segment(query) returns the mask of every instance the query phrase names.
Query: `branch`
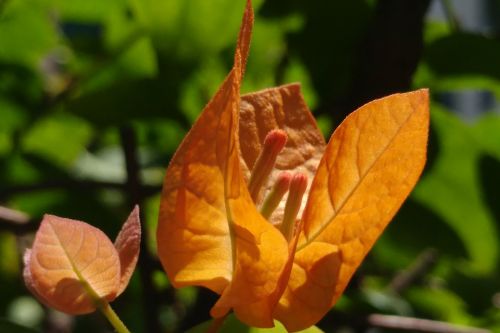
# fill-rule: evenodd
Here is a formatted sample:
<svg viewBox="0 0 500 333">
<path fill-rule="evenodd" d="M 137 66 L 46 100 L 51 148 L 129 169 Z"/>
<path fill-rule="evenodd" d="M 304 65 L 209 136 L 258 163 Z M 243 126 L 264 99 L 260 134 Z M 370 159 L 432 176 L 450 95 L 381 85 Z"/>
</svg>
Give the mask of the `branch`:
<svg viewBox="0 0 500 333">
<path fill-rule="evenodd" d="M 153 282 L 153 275 L 155 267 L 155 261 L 147 245 L 149 242 L 148 237 L 148 233 L 145 231 L 142 234 L 139 262 L 139 270 L 141 278 L 143 293 L 143 305 L 145 316 L 145 332 L 162 332 L 159 320 L 159 307 L 161 300 Z M 137 144 L 134 129 L 130 126 L 123 126 L 120 130 L 120 135 L 126 163 L 127 176 L 126 189 L 131 208 L 137 203 L 141 207 L 144 199 L 141 189 L 140 168 L 137 153 Z M 145 230 L 144 224 L 143 213 L 140 220 L 143 225 L 143 230 Z"/>
<path fill-rule="evenodd" d="M 425 15 L 431 0 L 378 0 L 376 5 L 373 19 L 359 48 L 356 61 L 358 65 L 352 74 L 353 80 L 352 84 L 344 99 L 336 102 L 332 105 L 323 107 L 315 112 L 331 115 L 337 124 L 353 110 L 369 101 L 392 93 L 410 90 L 413 74 L 419 62 L 423 48 L 423 27 Z"/>
<path fill-rule="evenodd" d="M 427 249 L 420 254 L 415 260 L 412 265 L 397 275 L 392 280 L 389 285 L 389 289 L 399 294 L 426 275 L 435 265 L 437 263 L 438 255 L 437 251 L 433 249 Z"/>
<path fill-rule="evenodd" d="M 46 181 L 34 184 L 16 185 L 3 187 L 0 191 L 0 200 L 2 200 L 13 195 L 21 193 L 56 189 L 73 190 L 88 190 L 113 189 L 123 191 L 128 189 L 128 185 L 122 183 L 86 180 L 77 180 L 69 179 L 67 180 L 54 180 Z M 149 185 L 140 185 L 137 189 L 142 197 L 145 197 L 153 195 L 161 191 L 161 186 Z"/>
<path fill-rule="evenodd" d="M 2 206 L 0 206 L 0 230 L 12 232 L 19 235 L 35 231 L 38 227 L 40 220 L 32 219 L 26 214 L 22 212 Z"/>
<path fill-rule="evenodd" d="M 373 327 L 421 332 L 438 333 L 491 333 L 491 331 L 486 329 L 477 328 L 451 324 L 444 322 L 432 320 L 409 317 L 377 314 L 370 314 L 367 319 L 368 324 Z"/>
</svg>

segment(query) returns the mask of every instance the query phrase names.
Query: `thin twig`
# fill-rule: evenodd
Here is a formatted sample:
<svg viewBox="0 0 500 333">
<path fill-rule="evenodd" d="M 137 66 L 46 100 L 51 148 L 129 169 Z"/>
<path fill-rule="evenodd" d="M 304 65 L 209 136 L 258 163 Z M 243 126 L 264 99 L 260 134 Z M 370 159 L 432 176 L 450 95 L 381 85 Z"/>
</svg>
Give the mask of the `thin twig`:
<svg viewBox="0 0 500 333">
<path fill-rule="evenodd" d="M 434 249 L 427 249 L 420 254 L 415 260 L 410 267 L 400 273 L 393 278 L 389 285 L 389 289 L 399 294 L 426 275 L 435 265 L 437 261 L 438 255 L 437 251 Z"/>
<path fill-rule="evenodd" d="M 443 333 L 491 333 L 491 331 L 486 329 L 477 328 L 451 324 L 445 322 L 411 317 L 377 314 L 368 315 L 367 321 L 370 326 L 374 327 L 390 329 L 404 330 L 416 332 Z"/>
<path fill-rule="evenodd" d="M 0 200 L 5 200 L 5 198 L 18 194 L 28 192 L 32 192 L 57 189 L 72 190 L 89 190 L 114 189 L 124 191 L 128 188 L 128 185 L 123 183 L 110 182 L 87 180 L 79 180 L 69 179 L 67 180 L 53 180 L 32 184 L 15 185 L 3 187 L 0 191 Z M 141 185 L 138 189 L 140 192 L 142 197 L 147 197 L 156 194 L 161 190 L 161 186 L 151 185 Z"/>
<path fill-rule="evenodd" d="M 155 266 L 153 257 L 148 248 L 148 233 L 143 231 L 142 235 L 140 255 L 138 268 L 140 273 L 143 291 L 143 305 L 145 316 L 145 332 L 161 332 L 161 326 L 159 320 L 159 294 L 153 282 L 153 275 Z M 126 186 L 130 206 L 137 204 L 142 205 L 144 198 L 141 189 L 140 168 L 137 153 L 137 144 L 134 129 L 130 126 L 123 126 L 120 130 L 121 141 L 125 157 L 127 174 L 127 181 Z M 141 215 L 141 222 L 145 221 Z"/>
<path fill-rule="evenodd" d="M 0 230 L 5 231 L 9 231 L 19 235 L 24 234 L 35 231 L 39 225 L 38 220 L 32 219 L 26 214 L 17 210 L 11 209 L 0 205 Z"/>
</svg>

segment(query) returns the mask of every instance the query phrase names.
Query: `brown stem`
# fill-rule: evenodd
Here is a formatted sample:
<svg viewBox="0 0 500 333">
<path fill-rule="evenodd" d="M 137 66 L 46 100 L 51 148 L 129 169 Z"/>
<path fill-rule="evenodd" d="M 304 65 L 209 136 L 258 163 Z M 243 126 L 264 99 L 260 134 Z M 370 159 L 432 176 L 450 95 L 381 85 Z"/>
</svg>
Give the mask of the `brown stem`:
<svg viewBox="0 0 500 333">
<path fill-rule="evenodd" d="M 491 333 L 491 331 L 484 329 L 464 326 L 451 324 L 439 321 L 424 319 L 391 315 L 375 314 L 368 315 L 367 321 L 370 326 L 374 327 L 398 330 L 403 330 L 417 332 L 442 333 Z"/>
<path fill-rule="evenodd" d="M 0 189 L 0 200 L 2 200 L 13 195 L 21 193 L 56 189 L 73 190 L 89 190 L 110 189 L 114 189 L 123 191 L 128 189 L 128 185 L 122 183 L 86 180 L 76 180 L 71 179 L 67 180 L 53 180 L 32 184 L 7 186 Z M 138 189 L 142 197 L 146 197 L 157 193 L 161 190 L 161 186 L 149 185 L 141 185 Z"/>
<path fill-rule="evenodd" d="M 359 48 L 356 61 L 359 65 L 352 74 L 354 79 L 348 92 L 343 99 L 335 102 L 331 105 L 320 108 L 315 112 L 331 114 L 337 124 L 358 107 L 369 101 L 392 93 L 406 91 L 411 87 L 413 74 L 420 60 L 423 48 L 423 27 L 425 15 L 431 0 L 378 0 L 376 4 L 374 15 L 363 41 Z"/>
<path fill-rule="evenodd" d="M 412 265 L 394 277 L 389 285 L 389 289 L 397 293 L 401 293 L 414 283 L 418 281 L 428 273 L 435 265 L 437 261 L 438 255 L 437 251 L 433 249 L 427 249 L 420 254 L 415 260 Z"/>
<path fill-rule="evenodd" d="M 19 235 L 35 231 L 39 226 L 38 220 L 32 219 L 26 214 L 22 212 L 2 206 L 0 206 L 0 230 L 12 232 Z"/>
<path fill-rule="evenodd" d="M 143 293 L 143 306 L 145 317 L 145 332 L 162 332 L 159 320 L 159 293 L 156 289 L 153 280 L 153 275 L 155 267 L 155 261 L 147 245 L 149 241 L 145 226 L 143 224 L 143 230 L 146 230 L 142 234 L 140 255 L 139 260 L 139 270 L 141 278 Z M 123 126 L 120 131 L 121 142 L 125 157 L 127 176 L 126 186 L 129 204 L 132 208 L 136 204 L 142 206 L 144 198 L 141 190 L 140 167 L 137 152 L 137 144 L 134 129 L 130 126 Z M 141 222 L 144 223 L 144 219 L 141 215 Z"/>
</svg>

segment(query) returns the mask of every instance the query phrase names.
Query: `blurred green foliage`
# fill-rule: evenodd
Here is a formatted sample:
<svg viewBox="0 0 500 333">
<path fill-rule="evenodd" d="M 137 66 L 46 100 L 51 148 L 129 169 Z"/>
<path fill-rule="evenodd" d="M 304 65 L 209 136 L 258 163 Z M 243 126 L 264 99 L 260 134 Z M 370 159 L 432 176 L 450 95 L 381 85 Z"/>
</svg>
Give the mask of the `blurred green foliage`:
<svg viewBox="0 0 500 333">
<path fill-rule="evenodd" d="M 316 1 L 255 0 L 257 14 L 249 62 L 243 90 L 248 92 L 292 81 L 301 81 L 305 97 L 327 137 L 342 117 L 371 98 L 401 90 L 429 87 L 433 98 L 431 110 L 432 124 L 428 165 L 416 189 L 368 257 L 338 305 L 318 326 L 327 331 L 335 329 L 363 332 L 370 328 L 356 320 L 373 312 L 420 317 L 500 331 L 500 118 L 496 112 L 481 113 L 472 122 L 459 118 L 443 101 L 443 95 L 468 90 L 482 90 L 500 99 L 500 42 L 497 36 L 464 31 L 447 22 L 436 22 L 423 17 L 430 1 L 418 0 L 399 2 L 390 0 Z M 226 0 L 0 0 L 0 205 L 24 212 L 37 221 L 44 212 L 84 220 L 101 228 L 113 238 L 134 201 L 140 200 L 148 238 L 147 248 L 154 259 L 156 227 L 161 183 L 165 168 L 180 141 L 229 70 L 244 1 Z M 45 332 L 109 332 L 109 327 L 99 315 L 88 315 L 72 319 L 38 306 L 22 283 L 22 250 L 31 243 L 32 233 L 0 220 L 0 319 L 0 332 L 32 332 L 18 323 Z M 133 332 L 146 332 L 156 327 L 168 332 L 184 330 L 207 319 L 213 297 L 193 287 L 174 292 L 156 261 L 146 263 L 141 256 L 140 265 L 149 267 L 135 274 L 128 291 L 115 302 L 116 309 Z M 127 133 L 135 135 L 141 190 L 130 186 L 124 150 Z M 144 288 L 149 278 L 154 297 Z"/>
</svg>

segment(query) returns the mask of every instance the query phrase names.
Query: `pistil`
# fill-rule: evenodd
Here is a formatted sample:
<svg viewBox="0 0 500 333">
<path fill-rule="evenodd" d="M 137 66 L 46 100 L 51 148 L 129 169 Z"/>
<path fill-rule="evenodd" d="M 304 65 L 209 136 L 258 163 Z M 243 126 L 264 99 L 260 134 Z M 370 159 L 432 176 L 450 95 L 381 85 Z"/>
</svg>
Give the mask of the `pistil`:
<svg viewBox="0 0 500 333">
<path fill-rule="evenodd" d="M 288 192 L 292 178 L 291 173 L 285 171 L 279 174 L 275 184 L 271 190 L 266 197 L 262 205 L 261 209 L 261 213 L 264 218 L 268 219 L 277 207 L 281 201 L 284 195 Z"/>
<path fill-rule="evenodd" d="M 300 173 L 300 172 L 293 175 L 290 186 L 288 197 L 286 202 L 282 225 L 281 226 L 281 232 L 289 242 L 294 235 L 295 223 L 302 203 L 302 199 L 304 195 L 307 188 L 307 177 L 304 173 Z"/>
<path fill-rule="evenodd" d="M 287 136 L 285 131 L 277 129 L 271 131 L 266 135 L 261 152 L 256 161 L 253 169 L 251 175 L 248 187 L 252 198 L 254 202 L 258 201 L 260 192 L 262 188 L 266 183 L 272 170 L 273 170 L 278 154 L 281 152 L 285 145 L 287 140 Z"/>
</svg>

